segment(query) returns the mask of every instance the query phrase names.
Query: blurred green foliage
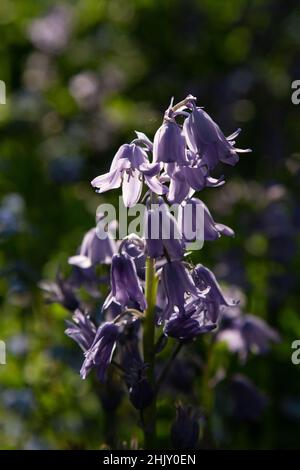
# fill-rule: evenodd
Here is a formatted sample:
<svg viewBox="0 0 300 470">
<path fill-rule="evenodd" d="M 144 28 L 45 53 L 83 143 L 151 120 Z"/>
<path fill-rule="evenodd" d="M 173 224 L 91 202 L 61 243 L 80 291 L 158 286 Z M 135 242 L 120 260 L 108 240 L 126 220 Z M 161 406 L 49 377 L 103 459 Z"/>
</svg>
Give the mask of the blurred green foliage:
<svg viewBox="0 0 300 470">
<path fill-rule="evenodd" d="M 65 320 L 70 314 L 58 305 L 46 305 L 37 284 L 40 279 L 53 278 L 59 265 L 65 269 L 68 256 L 74 253 L 84 232 L 92 226 L 97 205 L 104 201 L 115 201 L 113 194 L 95 195 L 89 184 L 90 179 L 106 170 L 118 146 L 132 138 L 135 128 L 152 137 L 172 96 L 179 100 L 189 93 L 193 93 L 228 135 L 238 127 L 244 128 L 237 145 L 242 148 L 251 147 L 254 153 L 242 157 L 239 166 L 224 169 L 228 183 L 220 189 L 204 191 L 203 196 L 216 219 L 233 227 L 236 232 L 236 239 L 225 239 L 209 244 L 194 258 L 211 266 L 225 283 L 239 287 L 247 296 L 247 310 L 264 318 L 281 332 L 282 341 L 268 357 L 253 359 L 243 368 L 221 351 L 220 360 L 232 362 L 232 367 L 247 373 L 269 398 L 269 406 L 261 421 L 255 425 L 231 423 L 225 438 L 217 421 L 220 446 L 231 448 L 291 448 L 299 446 L 300 400 L 300 368 L 291 363 L 291 342 L 300 337 L 299 296 L 299 237 L 300 219 L 299 196 L 300 155 L 299 108 L 291 103 L 291 82 L 300 78 L 300 10 L 298 2 L 278 0 L 162 0 L 79 0 L 58 2 L 53 13 L 54 1 L 0 0 L 0 79 L 6 82 L 8 103 L 0 106 L 0 222 L 1 243 L 0 264 L 0 339 L 7 342 L 7 366 L 0 366 L 0 449 L 26 448 L 97 449 L 106 442 L 108 424 L 91 379 L 83 382 L 78 375 L 81 352 L 64 334 Z M 125 399 L 118 413 L 117 421 L 120 443 L 140 436 L 134 411 Z M 168 444 L 169 421 L 175 415 L 171 393 L 160 404 L 159 434 L 162 446 Z M 193 347 L 201 355 L 202 347 L 199 340 Z M 195 393 L 200 393 L 196 380 Z"/>
</svg>

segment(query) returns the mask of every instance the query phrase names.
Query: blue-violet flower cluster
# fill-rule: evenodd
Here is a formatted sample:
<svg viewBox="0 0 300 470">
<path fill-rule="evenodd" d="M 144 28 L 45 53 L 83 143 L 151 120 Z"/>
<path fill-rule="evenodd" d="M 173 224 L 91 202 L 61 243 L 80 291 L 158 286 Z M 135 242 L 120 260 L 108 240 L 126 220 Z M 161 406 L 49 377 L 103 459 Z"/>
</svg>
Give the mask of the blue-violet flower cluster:
<svg viewBox="0 0 300 470">
<path fill-rule="evenodd" d="M 59 274 L 55 283 L 44 283 L 43 287 L 47 292 L 49 301 L 61 303 L 73 313 L 72 321 L 68 321 L 66 332 L 83 350 L 82 366 L 80 373 L 83 380 L 94 368 L 100 381 L 105 383 L 110 364 L 116 365 L 123 376 L 132 404 L 139 409 L 148 406 L 158 390 L 160 366 L 154 368 L 154 382 L 148 381 L 147 368 L 151 366 L 143 355 L 141 345 L 145 319 L 149 308 L 153 309 L 153 321 L 157 334 L 156 354 L 166 347 L 169 337 L 181 344 L 193 342 L 199 335 L 210 334 L 212 343 L 225 342 L 229 350 L 237 353 L 241 360 L 245 361 L 250 353 L 264 353 L 269 349 L 270 343 L 278 340 L 278 334 L 263 321 L 252 315 L 244 315 L 238 305 L 238 299 L 230 299 L 223 292 L 212 270 L 202 264 L 193 265 L 188 256 L 188 244 L 196 239 L 188 233 L 188 226 L 197 227 L 197 207 L 203 215 L 203 241 L 208 242 L 217 240 L 222 236 L 232 237 L 234 233 L 231 228 L 215 221 L 205 203 L 195 194 L 207 188 L 215 188 L 225 184 L 224 178 L 212 173 L 223 164 L 234 165 L 238 162 L 240 153 L 250 152 L 236 147 L 235 140 L 240 132 L 240 128 L 227 138 L 217 124 L 197 103 L 195 97 L 190 95 L 178 104 L 171 103 L 164 116 L 162 124 L 154 135 L 153 141 L 141 132 L 136 132 L 136 136 L 131 142 L 121 145 L 113 158 L 108 172 L 93 179 L 91 183 L 99 194 L 121 187 L 124 205 L 131 208 L 141 201 L 145 201 L 145 220 L 143 237 L 132 234 L 120 242 L 98 238 L 96 227 L 91 229 L 84 236 L 78 251 L 69 258 L 71 274 L 65 279 Z M 193 427 L 184 434 L 188 436 L 186 446 L 197 438 L 198 428 L 189 415 L 179 408 L 177 420 Z M 81 288 L 86 289 L 97 302 L 96 313 L 80 298 Z M 149 300 L 149 272 L 147 260 L 152 263 L 152 286 L 155 297 Z M 178 204 L 178 215 L 171 214 L 169 204 Z M 177 425 L 172 428 L 173 441 L 177 442 Z M 103 298 L 107 284 L 110 289 Z M 110 275 L 106 270 L 110 265 Z M 156 235 L 152 236 L 154 227 Z"/>
</svg>

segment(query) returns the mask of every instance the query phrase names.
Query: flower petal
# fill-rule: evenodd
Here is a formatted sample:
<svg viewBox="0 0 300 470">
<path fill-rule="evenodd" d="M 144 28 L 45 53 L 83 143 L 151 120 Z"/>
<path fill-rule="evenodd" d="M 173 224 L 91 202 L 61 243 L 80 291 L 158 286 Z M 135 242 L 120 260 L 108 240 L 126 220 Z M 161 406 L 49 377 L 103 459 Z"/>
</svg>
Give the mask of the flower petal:
<svg viewBox="0 0 300 470">
<path fill-rule="evenodd" d="M 118 169 L 116 169 L 112 171 L 103 175 L 101 175 L 97 177 L 91 182 L 92 186 L 98 188 L 98 193 L 102 193 L 108 190 L 113 189 L 120 187 L 121 183 L 121 171 Z"/>
<path fill-rule="evenodd" d="M 125 172 L 123 178 L 122 191 L 123 199 L 125 207 L 133 207 L 138 201 L 140 197 L 142 189 L 142 182 L 140 177 L 140 173 L 138 170 L 134 170 L 129 174 Z"/>
<path fill-rule="evenodd" d="M 70 265 L 74 265 L 82 269 L 86 269 L 91 267 L 92 265 L 90 258 L 86 257 L 88 256 L 81 255 L 77 255 L 75 256 L 69 257 L 68 262 Z"/>
<path fill-rule="evenodd" d="M 139 169 L 143 174 L 151 177 L 156 175 L 160 172 L 161 168 L 161 164 L 159 163 L 151 163 L 153 164 L 147 163 L 143 163 L 143 164 L 139 166 Z"/>
<path fill-rule="evenodd" d="M 164 185 L 161 183 L 160 182 L 157 177 L 153 176 L 154 177 L 150 177 L 145 175 L 144 174 L 145 182 L 150 189 L 154 192 L 159 195 L 166 194 L 168 191 L 168 187 Z"/>
</svg>

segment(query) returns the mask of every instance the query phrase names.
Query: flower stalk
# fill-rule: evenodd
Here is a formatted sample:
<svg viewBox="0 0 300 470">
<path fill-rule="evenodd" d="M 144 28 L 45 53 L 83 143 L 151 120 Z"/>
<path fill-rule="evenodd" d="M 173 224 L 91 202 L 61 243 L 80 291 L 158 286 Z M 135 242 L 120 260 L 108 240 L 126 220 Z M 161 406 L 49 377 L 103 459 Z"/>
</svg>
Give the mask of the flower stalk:
<svg viewBox="0 0 300 470">
<path fill-rule="evenodd" d="M 155 272 L 155 260 L 147 256 L 146 265 L 145 296 L 146 297 L 147 305 L 145 312 L 143 335 L 143 345 L 144 361 L 147 365 L 147 377 L 150 384 L 155 390 L 155 316 L 154 318 L 156 300 L 157 284 L 157 280 Z M 144 447 L 147 449 L 154 449 L 156 442 L 156 395 L 155 393 L 151 404 L 144 410 L 143 419 L 144 423 Z"/>
</svg>

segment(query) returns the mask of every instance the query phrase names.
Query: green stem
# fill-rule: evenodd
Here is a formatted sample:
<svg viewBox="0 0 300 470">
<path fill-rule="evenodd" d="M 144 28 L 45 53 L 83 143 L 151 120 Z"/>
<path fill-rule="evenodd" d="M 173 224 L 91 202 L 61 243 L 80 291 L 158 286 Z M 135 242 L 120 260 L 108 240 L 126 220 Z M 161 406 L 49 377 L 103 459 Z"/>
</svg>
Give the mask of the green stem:
<svg viewBox="0 0 300 470">
<path fill-rule="evenodd" d="M 154 260 L 148 257 L 146 261 L 146 273 L 145 294 L 147 303 L 147 307 L 145 311 L 143 334 L 143 342 L 144 362 L 148 365 L 147 372 L 147 377 L 154 390 L 155 388 L 155 375 L 154 371 L 155 365 L 155 329 L 154 312 L 156 299 L 157 283 L 157 279 L 155 273 L 155 265 Z M 156 393 L 153 400 L 153 401 L 144 411 L 143 417 L 144 419 L 144 449 L 155 449 L 156 441 Z"/>
</svg>

